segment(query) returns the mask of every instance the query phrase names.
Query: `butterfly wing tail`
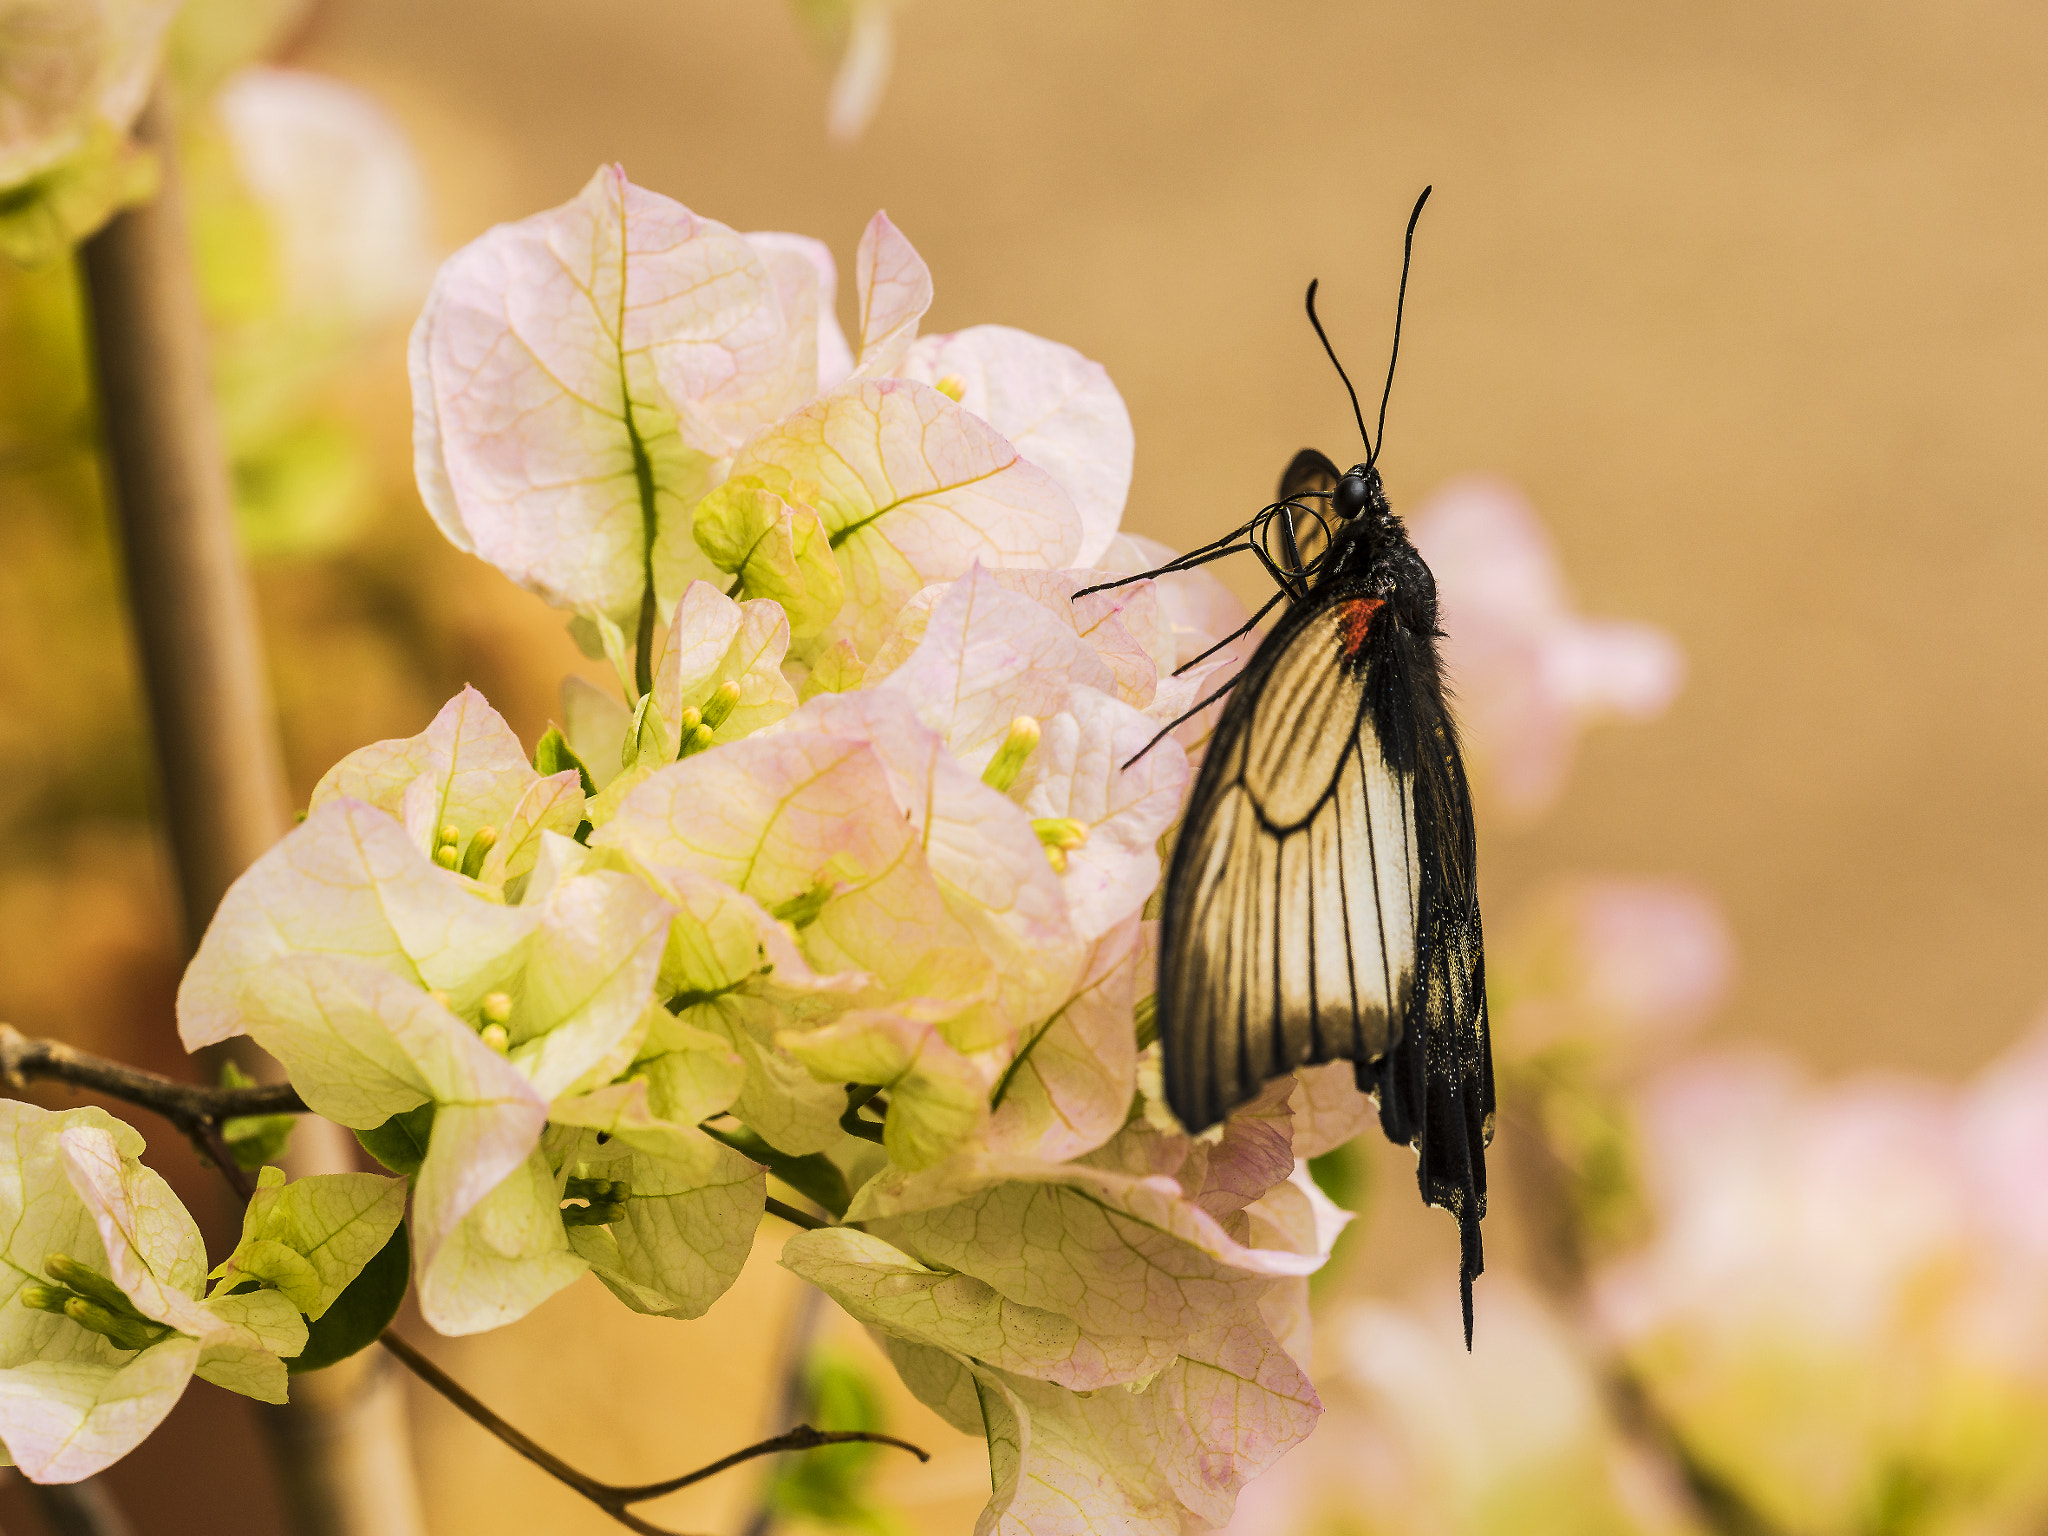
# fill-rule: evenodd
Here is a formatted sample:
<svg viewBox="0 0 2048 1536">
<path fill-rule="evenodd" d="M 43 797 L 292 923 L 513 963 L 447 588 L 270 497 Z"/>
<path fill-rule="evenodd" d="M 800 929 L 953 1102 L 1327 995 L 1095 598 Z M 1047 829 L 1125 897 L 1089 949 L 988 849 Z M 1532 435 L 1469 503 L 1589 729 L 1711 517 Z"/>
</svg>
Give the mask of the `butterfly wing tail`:
<svg viewBox="0 0 2048 1536">
<path fill-rule="evenodd" d="M 1356 1069 L 1360 1088 L 1378 1095 L 1382 1128 L 1389 1140 L 1416 1149 L 1418 1186 L 1426 1203 L 1449 1211 L 1459 1223 L 1461 1300 L 1468 1348 L 1473 1328 L 1472 1282 L 1484 1270 L 1480 1226 L 1488 1202 L 1484 1152 L 1490 1138 L 1495 1099 L 1487 1015 L 1481 925 L 1476 903 L 1465 903 L 1452 910 L 1432 913 L 1424 933 L 1416 1001 L 1399 1043 L 1376 1063 Z"/>
</svg>

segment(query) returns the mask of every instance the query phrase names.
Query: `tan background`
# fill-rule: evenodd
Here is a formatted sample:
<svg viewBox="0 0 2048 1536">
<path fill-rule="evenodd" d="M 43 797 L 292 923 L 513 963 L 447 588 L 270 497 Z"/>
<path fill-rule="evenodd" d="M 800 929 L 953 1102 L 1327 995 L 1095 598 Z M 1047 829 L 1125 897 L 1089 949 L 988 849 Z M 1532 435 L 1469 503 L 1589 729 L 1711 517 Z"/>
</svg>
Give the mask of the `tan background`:
<svg viewBox="0 0 2048 1536">
<path fill-rule="evenodd" d="M 903 13 L 897 70 L 874 128 L 850 151 L 823 142 L 826 66 L 779 0 L 330 0 L 297 43 L 292 61 L 357 80 L 395 109 L 428 162 L 444 246 L 570 197 L 601 160 L 727 224 L 819 234 L 849 263 L 866 216 L 885 206 L 935 269 L 934 329 L 999 320 L 1064 340 L 1106 363 L 1132 408 L 1140 451 L 1128 525 L 1183 546 L 1215 534 L 1263 501 L 1287 456 L 1310 441 L 1343 458 L 1354 441 L 1343 397 L 1299 315 L 1301 287 L 1320 274 L 1327 320 L 1362 380 L 1383 361 L 1403 216 L 1432 181 L 1384 467 L 1399 506 L 1463 471 L 1494 471 L 1524 488 L 1548 521 L 1586 611 L 1662 624 L 1687 648 L 1692 678 L 1667 719 L 1594 733 L 1560 808 L 1533 829 L 1481 828 L 1490 911 L 1559 871 L 1690 875 L 1718 892 L 1734 921 L 1743 971 L 1718 1033 L 1781 1043 L 1828 1070 L 1872 1063 L 1960 1075 L 2012 1038 L 2047 996 L 2048 832 L 2042 825 L 2048 535 L 2040 410 L 2048 395 L 2047 9 L 2023 0 L 1808 4 L 1614 0 L 1572 6 L 1198 0 L 919 0 Z M 465 678 L 484 687 L 530 739 L 574 654 L 546 609 L 438 544 L 406 483 L 402 338 L 389 337 L 357 386 L 384 447 L 390 506 L 347 590 L 315 569 L 272 569 L 261 586 L 287 718 L 298 791 L 339 754 L 375 736 L 410 733 Z M 791 1300 L 764 1245 L 740 1291 L 694 1327 L 632 1318 L 585 1284 L 509 1331 L 440 1350 L 482 1394 L 558 1450 L 603 1475 L 655 1478 L 755 1434 L 772 1350 L 768 1322 Z M 435 1533 L 615 1530 L 430 1402 L 421 1419 Z M 982 1496 L 979 1450 L 905 1406 L 899 1426 L 948 1448 L 938 1467 L 890 1477 L 920 1529 L 964 1532 Z M 245 1427 L 194 1408 L 123 1472 L 129 1491 L 230 1450 L 254 1467 Z M 218 1477 L 140 1515 L 144 1531 L 261 1532 L 271 1516 Z M 399 549 L 446 590 L 431 630 L 390 619 L 373 575 Z M 154 933 L 149 872 L 121 853 L 82 900 Z M 737 1478 L 650 1513 L 699 1529 L 737 1529 L 750 1489 Z M 70 919 L 18 881 L 8 911 L 24 953 Z M 1448 1274 L 1449 1224 L 1415 1219 L 1421 1251 L 1375 1254 L 1373 1264 Z M 120 971 L 133 1014 L 164 1013 L 172 971 Z M 9 982 L 12 1016 L 33 1028 L 40 994 Z"/>
</svg>

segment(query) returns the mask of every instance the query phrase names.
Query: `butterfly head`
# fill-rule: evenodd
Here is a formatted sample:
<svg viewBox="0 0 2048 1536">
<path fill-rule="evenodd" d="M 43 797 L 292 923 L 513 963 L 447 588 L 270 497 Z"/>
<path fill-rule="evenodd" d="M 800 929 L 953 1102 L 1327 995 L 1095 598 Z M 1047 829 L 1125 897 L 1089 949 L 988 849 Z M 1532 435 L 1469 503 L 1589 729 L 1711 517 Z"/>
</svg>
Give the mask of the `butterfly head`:
<svg viewBox="0 0 2048 1536">
<path fill-rule="evenodd" d="M 1392 514 L 1378 471 L 1369 464 L 1358 464 L 1338 479 L 1332 491 L 1330 504 L 1333 514 L 1347 524 L 1369 513 L 1374 522 Z"/>
</svg>

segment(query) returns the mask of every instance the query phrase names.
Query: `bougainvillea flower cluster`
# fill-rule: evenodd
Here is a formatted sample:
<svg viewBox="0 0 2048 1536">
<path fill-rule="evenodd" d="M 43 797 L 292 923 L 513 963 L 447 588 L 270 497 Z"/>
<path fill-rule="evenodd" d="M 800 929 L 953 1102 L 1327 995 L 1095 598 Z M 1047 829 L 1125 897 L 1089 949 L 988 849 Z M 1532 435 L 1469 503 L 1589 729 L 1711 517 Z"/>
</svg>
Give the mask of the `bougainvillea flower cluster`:
<svg viewBox="0 0 2048 1536">
<path fill-rule="evenodd" d="M 246 1034 L 278 1058 L 311 1109 L 350 1128 L 397 1177 L 288 1183 L 266 1170 L 240 1244 L 207 1289 L 196 1234 L 117 1120 L 16 1107 L 13 1264 L 28 1282 L 0 1314 L 0 1438 L 31 1477 L 60 1481 L 92 1472 L 149 1432 L 193 1373 L 274 1400 L 313 1320 L 393 1237 L 401 1212 L 421 1317 L 449 1335 L 505 1326 L 588 1272 L 641 1314 L 698 1318 L 735 1282 L 768 1209 L 803 1223 L 781 1260 L 878 1335 L 913 1392 L 989 1445 L 993 1495 L 979 1530 L 1173 1535 L 1228 1523 L 1240 1488 L 1308 1435 L 1322 1409 L 1307 1376 L 1308 1284 L 1346 1221 L 1305 1168 L 1375 1118 L 1346 1064 L 1280 1079 L 1211 1134 L 1188 1137 L 1161 1101 L 1149 1024 L 1160 864 L 1214 714 L 1190 712 L 1246 655 L 1243 608 L 1204 571 L 1097 586 L 1156 567 L 1171 551 L 1119 531 L 1134 453 L 1129 415 L 1104 369 L 1064 345 L 998 325 L 922 336 L 933 276 L 903 233 L 877 213 L 858 242 L 852 339 L 840 331 L 835 263 L 815 239 L 729 230 L 604 168 L 570 204 L 488 232 L 445 263 L 411 337 L 417 482 L 447 538 L 562 610 L 617 690 L 569 679 L 558 724 L 530 745 L 469 688 L 414 736 L 358 749 L 320 779 L 302 822 L 229 891 L 178 993 L 180 1032 L 192 1050 Z M 1560 709 L 1620 696 L 1627 646 L 1592 644 L 1546 586 L 1501 646 L 1552 675 L 1564 650 L 1592 657 Z"/>
</svg>

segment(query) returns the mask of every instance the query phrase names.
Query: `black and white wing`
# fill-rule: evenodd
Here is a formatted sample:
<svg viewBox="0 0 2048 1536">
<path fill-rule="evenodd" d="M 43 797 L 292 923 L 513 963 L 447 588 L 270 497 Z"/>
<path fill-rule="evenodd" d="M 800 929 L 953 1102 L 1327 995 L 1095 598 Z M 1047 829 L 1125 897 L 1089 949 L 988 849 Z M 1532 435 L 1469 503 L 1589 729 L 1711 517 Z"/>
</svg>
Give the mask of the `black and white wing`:
<svg viewBox="0 0 2048 1536">
<path fill-rule="evenodd" d="M 1175 847 L 1164 903 L 1158 1015 L 1168 1101 L 1185 1126 L 1198 1132 L 1257 1094 L 1265 1082 L 1302 1064 L 1338 1059 L 1375 1063 L 1397 1042 L 1416 984 L 1416 940 L 1423 886 L 1414 772 L 1390 764 L 1377 725 L 1368 632 L 1383 605 L 1363 597 L 1320 601 L 1290 613 L 1249 663 L 1211 742 Z"/>
</svg>

